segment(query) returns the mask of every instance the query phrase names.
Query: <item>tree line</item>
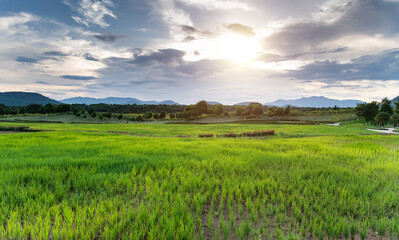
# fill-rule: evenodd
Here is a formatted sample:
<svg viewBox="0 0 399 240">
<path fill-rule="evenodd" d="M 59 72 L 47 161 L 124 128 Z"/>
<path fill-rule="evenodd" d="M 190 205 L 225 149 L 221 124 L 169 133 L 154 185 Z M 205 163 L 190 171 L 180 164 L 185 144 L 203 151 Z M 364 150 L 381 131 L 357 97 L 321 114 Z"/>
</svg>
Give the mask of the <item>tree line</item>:
<svg viewBox="0 0 399 240">
<path fill-rule="evenodd" d="M 341 111 L 338 107 L 330 108 L 310 108 L 284 107 L 264 106 L 260 103 L 253 102 L 246 106 L 209 105 L 206 101 L 203 100 L 191 105 L 139 105 L 135 104 L 129 105 L 105 104 L 94 104 L 90 105 L 82 104 L 63 104 L 57 105 L 49 103 L 45 105 L 37 104 L 33 104 L 23 107 L 11 107 L 0 104 L 0 115 L 37 114 L 72 113 L 79 118 L 81 117 L 85 118 L 89 117 L 96 118 L 123 118 L 123 114 L 139 114 L 130 118 L 134 121 L 155 120 L 167 118 L 174 119 L 187 119 L 185 120 L 196 119 L 205 116 L 225 117 L 232 116 L 237 116 L 245 118 L 257 118 L 263 115 L 270 117 L 298 116 L 315 113 L 320 114 L 325 113 L 329 114 Z M 353 108 L 348 110 L 353 112 Z"/>
<path fill-rule="evenodd" d="M 399 123 L 399 101 L 394 103 L 395 104 L 395 108 L 392 107 L 392 102 L 388 98 L 384 98 L 381 102 L 374 101 L 369 103 L 360 104 L 359 103 L 355 109 L 355 114 L 359 117 L 363 117 L 367 123 L 372 124 L 378 124 L 382 127 L 391 122 L 396 128 Z"/>
</svg>

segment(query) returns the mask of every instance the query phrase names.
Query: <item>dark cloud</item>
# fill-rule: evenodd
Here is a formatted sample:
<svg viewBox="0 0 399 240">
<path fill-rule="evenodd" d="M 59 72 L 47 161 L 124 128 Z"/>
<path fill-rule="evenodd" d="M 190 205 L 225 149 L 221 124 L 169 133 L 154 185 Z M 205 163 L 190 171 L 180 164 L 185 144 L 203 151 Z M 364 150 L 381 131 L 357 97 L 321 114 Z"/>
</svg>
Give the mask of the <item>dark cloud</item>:
<svg viewBox="0 0 399 240">
<path fill-rule="evenodd" d="M 48 51 L 43 53 L 46 55 L 51 56 L 61 57 L 68 56 L 69 54 L 58 51 Z"/>
<path fill-rule="evenodd" d="M 349 48 L 344 47 L 340 47 L 332 50 L 323 50 L 315 52 L 302 53 L 287 55 L 268 54 L 264 54 L 256 58 L 256 60 L 266 62 L 276 62 L 285 61 L 294 60 L 307 55 L 310 56 L 326 54 L 343 52 L 347 50 Z"/>
<path fill-rule="evenodd" d="M 186 25 L 183 25 L 181 26 L 183 31 L 187 34 L 191 35 L 192 34 L 201 33 L 201 31 L 200 31 L 194 27 Z"/>
<path fill-rule="evenodd" d="M 337 61 L 318 61 L 304 66 L 297 70 L 288 71 L 284 76 L 302 80 L 317 80 L 329 82 L 341 81 L 362 80 L 399 80 L 399 49 L 392 49 L 394 50 L 385 51 L 376 55 L 369 55 L 354 59 L 349 63 L 341 63 Z"/>
<path fill-rule="evenodd" d="M 61 77 L 61 78 L 73 80 L 92 80 L 97 79 L 97 77 L 91 76 L 87 76 L 71 75 L 64 75 L 59 77 Z"/>
<path fill-rule="evenodd" d="M 49 83 L 41 81 L 37 81 L 36 83 L 38 84 L 49 85 Z"/>
<path fill-rule="evenodd" d="M 195 37 L 191 36 L 187 36 L 184 40 L 184 42 L 189 42 L 194 41 L 197 39 Z"/>
<path fill-rule="evenodd" d="M 246 36 L 251 37 L 255 36 L 257 34 L 254 33 L 252 28 L 238 23 L 234 23 L 234 24 L 227 25 L 226 28 L 238 34 Z"/>
<path fill-rule="evenodd" d="M 98 58 L 88 53 L 84 54 L 83 56 L 86 60 L 93 61 L 100 61 Z"/>
<path fill-rule="evenodd" d="M 185 52 L 179 50 L 173 49 L 163 49 L 153 52 L 148 55 L 140 55 L 136 54 L 134 59 L 131 62 L 131 63 L 142 66 L 148 66 L 156 64 L 164 64 L 168 65 L 170 64 L 183 62 L 183 58 L 185 54 Z"/>
<path fill-rule="evenodd" d="M 26 63 L 37 63 L 41 60 L 39 59 L 25 57 L 19 56 L 21 57 L 17 57 L 16 60 L 17 62 Z"/>
<path fill-rule="evenodd" d="M 193 41 L 199 38 L 210 37 L 214 36 L 215 34 L 209 31 L 202 31 L 192 26 L 186 25 L 182 25 L 181 28 L 182 30 L 186 35 L 185 39 L 182 41 L 186 42 Z"/>
<path fill-rule="evenodd" d="M 226 60 L 213 60 L 205 59 L 203 60 L 192 62 L 185 62 L 175 68 L 177 71 L 183 73 L 187 75 L 204 77 L 217 72 L 221 72 L 227 70 L 225 69 L 230 69 L 231 64 L 232 63 Z"/>
<path fill-rule="evenodd" d="M 337 19 L 330 22 L 319 20 L 312 20 L 297 22 L 286 26 L 276 33 L 272 35 L 265 40 L 265 47 L 270 48 L 277 49 L 283 52 L 293 53 L 313 51 L 331 41 L 336 40 L 345 36 L 362 35 L 368 35 L 373 36 L 376 34 L 382 34 L 386 36 L 396 35 L 399 30 L 399 22 L 396 20 L 399 12 L 399 2 L 376 0 L 355 0 L 348 4 L 344 5 L 340 4 L 339 7 L 329 6 L 329 9 L 321 11 L 329 11 L 329 14 L 337 14 Z"/>
<path fill-rule="evenodd" d="M 121 35 L 114 35 L 110 33 L 106 34 L 99 35 L 101 34 L 95 35 L 92 36 L 94 37 L 98 40 L 108 43 L 113 43 L 120 39 L 125 38 L 125 36 Z"/>
</svg>

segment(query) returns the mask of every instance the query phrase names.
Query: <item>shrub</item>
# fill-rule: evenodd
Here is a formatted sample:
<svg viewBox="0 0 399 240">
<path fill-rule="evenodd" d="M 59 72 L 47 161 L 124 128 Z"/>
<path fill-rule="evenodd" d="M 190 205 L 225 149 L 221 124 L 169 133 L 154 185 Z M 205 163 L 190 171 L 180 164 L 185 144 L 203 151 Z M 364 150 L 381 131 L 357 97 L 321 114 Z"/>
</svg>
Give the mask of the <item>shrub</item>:
<svg viewBox="0 0 399 240">
<path fill-rule="evenodd" d="M 212 138 L 215 136 L 212 134 L 201 134 L 200 133 L 199 138 Z"/>
</svg>

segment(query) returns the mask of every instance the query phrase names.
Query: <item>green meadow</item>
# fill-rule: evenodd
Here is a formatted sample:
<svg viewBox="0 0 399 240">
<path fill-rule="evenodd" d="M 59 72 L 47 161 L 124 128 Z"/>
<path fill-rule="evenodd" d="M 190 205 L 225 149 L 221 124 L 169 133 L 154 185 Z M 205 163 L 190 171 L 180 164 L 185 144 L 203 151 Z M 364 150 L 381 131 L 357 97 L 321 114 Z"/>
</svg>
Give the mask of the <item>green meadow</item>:
<svg viewBox="0 0 399 240">
<path fill-rule="evenodd" d="M 379 135 L 364 129 L 364 122 L 350 122 L 338 127 L 325 125 L 212 124 L 204 125 L 142 124 L 78 124 L 28 123 L 0 123 L 0 127 L 28 126 L 33 129 L 49 130 L 45 132 L 31 132 L 0 134 L 0 239 L 224 239 L 399 239 L 399 136 Z M 257 138 L 219 138 L 199 139 L 198 134 L 221 134 L 231 132 L 237 133 L 256 130 L 276 130 L 276 136 Z M 178 138 L 181 134 L 191 138 Z"/>
</svg>

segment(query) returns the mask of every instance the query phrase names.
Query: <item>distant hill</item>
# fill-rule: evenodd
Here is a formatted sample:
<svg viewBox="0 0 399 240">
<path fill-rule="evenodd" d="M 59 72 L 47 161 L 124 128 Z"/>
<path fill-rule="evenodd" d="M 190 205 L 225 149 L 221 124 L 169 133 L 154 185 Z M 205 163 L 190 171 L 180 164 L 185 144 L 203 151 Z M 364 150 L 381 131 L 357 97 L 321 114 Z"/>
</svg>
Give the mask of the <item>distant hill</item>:
<svg viewBox="0 0 399 240">
<path fill-rule="evenodd" d="M 253 102 L 241 102 L 233 105 L 236 106 L 247 106 L 251 103 Z"/>
<path fill-rule="evenodd" d="M 332 107 L 337 106 L 342 108 L 349 107 L 356 107 L 356 105 L 360 103 L 364 103 L 363 101 L 357 100 L 340 100 L 332 99 L 321 96 L 312 96 L 312 97 L 296 99 L 292 100 L 286 100 L 280 99 L 273 102 L 263 104 L 269 106 L 276 106 L 281 107 L 289 105 L 291 106 L 300 107 L 315 107 L 319 108 L 326 107 Z"/>
<path fill-rule="evenodd" d="M 134 98 L 119 98 L 115 97 L 101 98 L 96 98 L 80 97 L 76 97 L 74 98 L 70 98 L 62 100 L 61 101 L 62 103 L 73 104 L 98 104 L 102 103 L 109 104 L 114 104 L 125 105 L 130 104 L 145 105 L 157 105 L 161 104 L 170 105 L 180 105 L 179 103 L 169 100 L 164 101 L 160 102 L 156 101 L 144 101 Z"/>
<path fill-rule="evenodd" d="M 0 91 L 0 104 L 3 104 L 7 106 L 25 106 L 31 104 L 40 104 L 44 105 L 49 103 L 56 104 L 60 104 L 60 102 L 37 93 L 25 92 L 5 92 L 1 93 Z"/>
<path fill-rule="evenodd" d="M 207 101 L 208 105 L 221 105 L 222 103 L 214 101 L 208 101 L 208 103 Z"/>
<path fill-rule="evenodd" d="M 391 100 L 393 108 L 394 107 L 396 106 L 395 103 L 399 101 L 399 96 L 397 96 L 397 97 Z"/>
</svg>

